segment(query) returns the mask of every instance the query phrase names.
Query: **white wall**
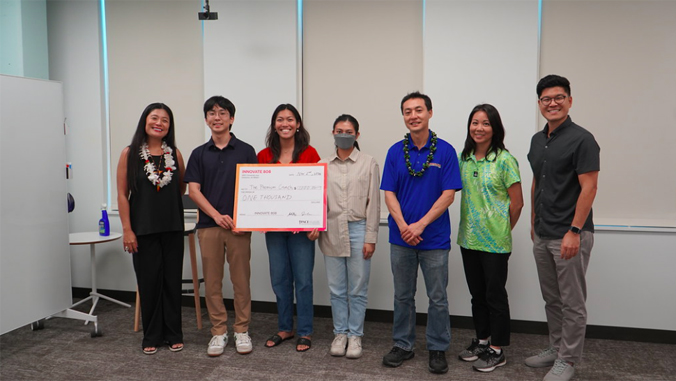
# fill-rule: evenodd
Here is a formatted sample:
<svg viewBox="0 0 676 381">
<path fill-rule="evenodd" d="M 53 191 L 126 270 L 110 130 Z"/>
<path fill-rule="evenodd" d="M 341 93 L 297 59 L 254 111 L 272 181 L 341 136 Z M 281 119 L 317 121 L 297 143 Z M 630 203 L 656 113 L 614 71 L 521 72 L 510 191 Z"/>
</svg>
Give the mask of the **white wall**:
<svg viewBox="0 0 676 381">
<path fill-rule="evenodd" d="M 430 125 L 459 149 L 463 143 L 467 115 L 474 104 L 485 101 L 495 104 L 502 114 L 507 130 L 507 145 L 520 162 L 524 184 L 530 184 L 530 170 L 525 157 L 528 141 L 537 128 L 534 89 L 538 76 L 533 34 L 537 18 L 535 1 L 491 2 L 497 11 L 484 10 L 479 17 L 472 2 L 445 2 L 428 0 L 426 13 L 424 90 L 432 96 L 436 110 Z M 221 19 L 205 26 L 205 97 L 219 93 L 232 98 L 238 108 L 234 132 L 260 150 L 273 108 L 280 102 L 296 102 L 298 89 L 295 57 L 295 1 L 212 2 L 212 11 L 218 11 Z M 97 5 L 92 2 L 73 2 L 65 0 L 48 2 L 52 78 L 64 81 L 66 116 L 69 122 L 68 155 L 74 166 L 74 178 L 68 184 L 77 201 L 76 211 L 71 214 L 71 231 L 95 230 L 104 193 L 102 145 L 103 139 Z M 590 324 L 676 330 L 676 307 L 672 269 L 676 264 L 676 233 L 598 232 L 588 275 Z M 526 185 L 526 207 L 515 231 L 515 247 L 510 263 L 508 286 L 513 319 L 544 321 L 544 312 L 528 236 L 528 189 Z M 136 289 L 130 257 L 122 251 L 120 241 L 97 247 L 99 288 L 132 291 Z M 392 310 L 392 287 L 386 229 L 383 225 L 374 258 L 368 308 Z M 267 255 L 262 234 L 254 234 L 252 246 L 252 297 L 258 301 L 275 301 L 269 283 Z M 458 251 L 454 248 L 451 253 L 449 296 L 452 315 L 470 316 L 470 303 Z M 90 285 L 86 248 L 72 248 L 73 287 L 86 287 Z M 323 260 L 318 249 L 315 270 L 315 304 L 329 305 Z M 220 39 L 227 47 L 218 61 L 209 53 Z M 426 298 L 420 287 L 418 311 L 426 311 Z M 433 46 L 446 40 L 449 47 L 436 52 Z M 113 216 L 111 229 L 120 231 L 119 221 Z M 458 210 L 452 209 L 453 227 L 457 227 Z M 472 44 L 474 34 L 488 36 Z M 232 293 L 226 282 L 225 295 L 230 298 Z M 486 60 L 497 60 L 500 66 L 495 66 Z"/>
</svg>

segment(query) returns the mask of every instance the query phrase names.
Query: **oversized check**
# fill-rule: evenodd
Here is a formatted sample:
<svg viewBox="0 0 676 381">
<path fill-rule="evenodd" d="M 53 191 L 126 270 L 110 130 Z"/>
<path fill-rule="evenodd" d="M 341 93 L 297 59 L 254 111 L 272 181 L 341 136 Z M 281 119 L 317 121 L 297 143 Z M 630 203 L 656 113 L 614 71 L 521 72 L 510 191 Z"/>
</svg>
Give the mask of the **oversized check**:
<svg viewBox="0 0 676 381">
<path fill-rule="evenodd" d="M 309 231 L 316 228 L 322 231 L 326 230 L 326 200 L 327 164 L 238 164 L 235 193 L 234 216 L 234 221 L 237 231 Z"/>
</svg>

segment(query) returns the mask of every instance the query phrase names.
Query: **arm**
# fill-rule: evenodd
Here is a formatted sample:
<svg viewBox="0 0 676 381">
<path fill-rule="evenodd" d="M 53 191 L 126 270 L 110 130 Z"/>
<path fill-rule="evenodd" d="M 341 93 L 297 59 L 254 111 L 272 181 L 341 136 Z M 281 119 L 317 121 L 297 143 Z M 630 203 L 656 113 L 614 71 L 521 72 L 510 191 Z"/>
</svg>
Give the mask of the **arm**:
<svg viewBox="0 0 676 381">
<path fill-rule="evenodd" d="M 365 259 L 370 259 L 374 253 L 377 240 L 377 236 L 379 228 L 380 218 L 380 192 L 379 187 L 380 181 L 378 164 L 372 159 L 370 169 L 369 189 L 366 207 L 366 229 L 365 242 L 362 251 Z"/>
<path fill-rule="evenodd" d="M 435 202 L 427 213 L 418 221 L 409 225 L 405 231 L 402 231 L 402 238 L 406 241 L 416 236 L 421 241 L 420 237 L 427 226 L 434 221 L 446 211 L 454 201 L 455 191 L 456 190 L 451 189 L 447 190 L 444 190 L 439 198 Z"/>
<path fill-rule="evenodd" d="M 599 170 L 578 175 L 578 179 L 581 187 L 581 191 L 576 204 L 575 214 L 571 225 L 582 228 L 591 210 L 594 199 L 597 191 L 598 176 Z M 580 242 L 580 236 L 570 231 L 568 231 L 563 237 L 561 245 L 561 259 L 570 259 L 578 254 Z"/>
<path fill-rule="evenodd" d="M 389 212 L 391 216 L 394 220 L 398 227 L 403 239 L 403 232 L 408 229 L 408 225 L 404 219 L 400 204 L 395 193 L 391 191 L 384 191 L 385 197 L 385 202 Z M 422 240 L 419 236 L 409 240 L 404 239 L 407 243 L 413 246 L 418 244 Z"/>
<path fill-rule="evenodd" d="M 521 183 L 518 182 L 511 185 L 507 190 L 510 200 L 509 212 L 510 216 L 510 224 L 512 231 L 515 226 L 520 216 L 523 206 L 523 197 L 522 192 Z"/>
<path fill-rule="evenodd" d="M 177 147 L 176 152 L 177 153 L 178 169 L 179 169 L 178 178 L 180 190 L 181 195 L 185 194 L 186 188 L 186 183 L 183 181 L 185 173 L 185 169 L 184 160 L 181 153 Z"/>
<path fill-rule="evenodd" d="M 118 209 L 123 231 L 123 245 L 126 251 L 133 253 L 137 252 L 138 248 L 138 243 L 134 232 L 132 231 L 130 219 L 129 188 L 127 181 L 127 167 L 129 147 L 127 147 L 123 150 L 118 162 L 116 180 L 117 178 L 117 197 Z"/>
<path fill-rule="evenodd" d="M 535 179 L 534 177 L 532 181 L 531 192 L 531 228 L 530 230 L 531 240 L 534 241 L 534 232 L 535 212 L 535 207 L 534 209 L 535 201 Z"/>
<path fill-rule="evenodd" d="M 234 223 L 230 215 L 222 215 L 219 211 L 215 209 L 201 192 L 201 184 L 193 182 L 190 182 L 188 186 L 189 190 L 189 197 L 196 203 L 200 210 L 201 210 L 212 218 L 213 218 L 217 225 L 221 226 L 225 229 L 230 230 L 234 228 Z"/>
</svg>

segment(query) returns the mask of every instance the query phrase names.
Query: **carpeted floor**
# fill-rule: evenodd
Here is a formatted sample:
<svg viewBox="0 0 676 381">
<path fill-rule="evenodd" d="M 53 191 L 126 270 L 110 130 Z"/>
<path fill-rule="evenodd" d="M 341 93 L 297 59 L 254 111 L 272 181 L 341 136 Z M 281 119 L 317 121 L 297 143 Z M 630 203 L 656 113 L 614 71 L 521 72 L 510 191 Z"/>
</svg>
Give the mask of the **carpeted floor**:
<svg viewBox="0 0 676 381">
<path fill-rule="evenodd" d="M 206 355 L 206 346 L 211 337 L 209 319 L 204 315 L 204 329 L 197 331 L 193 308 L 183 307 L 183 320 L 185 348 L 182 352 L 173 353 L 163 346 L 155 356 L 144 355 L 140 349 L 142 334 L 133 332 L 133 310 L 101 300 L 96 311 L 103 337 L 90 338 L 91 324 L 85 327 L 81 321 L 58 318 L 47 320 L 43 330 L 32 331 L 28 325 L 0 336 L 0 379 L 5 380 L 228 380 L 479 380 L 542 380 L 548 369 L 532 369 L 523 365 L 523 359 L 547 346 L 547 337 L 542 335 L 512 334 L 512 345 L 506 348 L 507 365 L 487 374 L 473 371 L 470 364 L 457 360 L 457 355 L 471 340 L 474 332 L 464 329 L 452 329 L 452 345 L 447 354 L 450 369 L 447 375 L 433 375 L 427 371 L 428 354 L 425 349 L 423 325 L 418 327 L 415 357 L 397 369 L 382 366 L 382 358 L 391 348 L 391 324 L 366 322 L 363 358 L 355 360 L 330 357 L 328 349 L 333 337 L 331 318 L 314 318 L 313 348 L 305 353 L 297 353 L 292 340 L 270 350 L 263 345 L 266 338 L 276 332 L 276 314 L 254 313 L 250 330 L 255 349 L 250 355 L 237 355 L 231 335 L 225 354 L 212 359 Z M 574 380 L 676 380 L 675 345 L 587 339 L 585 350 L 585 361 L 578 366 Z"/>
</svg>

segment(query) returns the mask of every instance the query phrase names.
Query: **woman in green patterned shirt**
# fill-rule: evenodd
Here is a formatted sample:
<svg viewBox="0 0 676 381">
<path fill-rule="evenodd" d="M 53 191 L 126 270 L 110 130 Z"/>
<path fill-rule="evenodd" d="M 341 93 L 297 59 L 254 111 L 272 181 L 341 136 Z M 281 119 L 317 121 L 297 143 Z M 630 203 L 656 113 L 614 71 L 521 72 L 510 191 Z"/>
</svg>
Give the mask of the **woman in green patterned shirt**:
<svg viewBox="0 0 676 381">
<path fill-rule="evenodd" d="M 461 248 L 465 275 L 472 298 L 472 313 L 476 336 L 468 347 L 460 353 L 459 358 L 464 361 L 472 362 L 475 370 L 489 372 L 507 363 L 502 347 L 510 344 L 510 317 L 508 296 L 505 288 L 508 270 L 508 260 L 512 250 L 511 231 L 519 218 L 523 204 L 520 174 L 517 161 L 504 147 L 504 128 L 499 114 L 495 107 L 488 103 L 475 106 L 469 116 L 465 145 L 459 160 L 462 182 L 461 215 L 458 236 L 458 244 Z"/>
</svg>

